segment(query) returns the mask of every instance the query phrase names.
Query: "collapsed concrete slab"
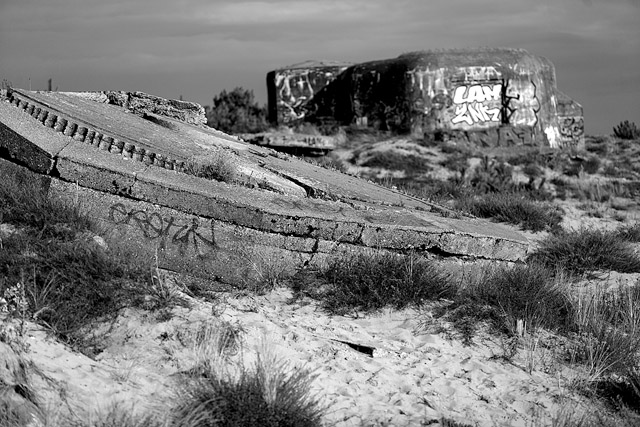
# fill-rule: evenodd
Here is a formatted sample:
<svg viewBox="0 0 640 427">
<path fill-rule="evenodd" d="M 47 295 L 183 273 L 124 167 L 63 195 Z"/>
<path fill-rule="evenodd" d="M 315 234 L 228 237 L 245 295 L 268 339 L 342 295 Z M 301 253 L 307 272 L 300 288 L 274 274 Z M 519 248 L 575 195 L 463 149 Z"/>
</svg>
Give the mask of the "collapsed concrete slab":
<svg viewBox="0 0 640 427">
<path fill-rule="evenodd" d="M 236 283 L 261 275 L 261 269 L 285 266 L 289 269 L 322 265 L 329 256 L 343 251 L 377 249 L 401 253 L 413 249 L 427 257 L 465 262 L 523 260 L 529 244 L 514 228 L 477 219 L 463 218 L 445 208 L 336 171 L 324 169 L 270 149 L 254 146 L 205 126 L 196 126 L 167 116 L 144 112 L 133 113 L 124 107 L 97 101 L 83 94 L 13 90 L 7 102 L 0 102 L 0 162 L 1 174 L 26 173 L 44 181 L 50 195 L 77 203 L 104 228 L 108 244 L 134 248 L 140 256 L 153 257 L 165 268 Z M 190 163 L 205 163 L 213 154 L 224 157 L 237 173 L 232 181 L 224 182 L 194 176 Z"/>
<path fill-rule="evenodd" d="M 330 80 L 325 87 L 316 87 L 312 98 L 306 94 L 297 98 L 287 91 L 287 102 L 277 91 L 269 100 L 271 110 L 274 104 L 296 105 L 295 114 L 281 118 L 285 111 L 271 119 L 281 123 L 298 119 L 324 124 L 329 118 L 342 125 L 352 125 L 402 133 L 410 133 L 418 137 L 464 141 L 483 147 L 532 145 L 558 148 L 583 144 L 584 128 L 582 106 L 557 90 L 555 68 L 548 59 L 533 55 L 522 49 L 494 48 L 471 48 L 426 51 L 406 53 L 396 58 L 367 62 L 350 66 Z M 306 74 L 314 75 L 315 64 L 307 64 Z M 278 70 L 282 74 L 287 70 Z"/>
</svg>

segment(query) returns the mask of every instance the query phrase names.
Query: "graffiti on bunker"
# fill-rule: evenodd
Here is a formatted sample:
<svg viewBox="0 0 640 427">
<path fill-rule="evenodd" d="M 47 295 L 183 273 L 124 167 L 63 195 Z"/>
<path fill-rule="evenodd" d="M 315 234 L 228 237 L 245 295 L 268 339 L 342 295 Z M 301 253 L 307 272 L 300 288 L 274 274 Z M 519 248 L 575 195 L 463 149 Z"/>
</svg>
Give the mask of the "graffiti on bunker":
<svg viewBox="0 0 640 427">
<path fill-rule="evenodd" d="M 477 84 L 468 86 L 465 85 L 457 87 L 454 92 L 453 103 L 455 106 L 455 113 L 451 121 L 454 125 L 464 122 L 471 126 L 477 123 L 494 122 L 501 122 L 501 110 L 500 105 L 502 98 L 502 84 L 485 85 Z"/>
<path fill-rule="evenodd" d="M 168 244 L 176 246 L 182 255 L 190 246 L 199 256 L 217 248 L 212 221 L 210 230 L 211 238 L 206 237 L 206 233 L 200 223 L 199 219 L 194 217 L 190 221 L 186 220 L 182 221 L 172 216 L 167 218 L 155 212 L 149 213 L 144 210 L 128 209 L 122 202 L 112 205 L 109 212 L 109 220 L 118 225 L 122 224 L 133 225 L 142 232 L 143 236 L 149 240 L 158 242 L 158 249 L 166 249 Z"/>
</svg>

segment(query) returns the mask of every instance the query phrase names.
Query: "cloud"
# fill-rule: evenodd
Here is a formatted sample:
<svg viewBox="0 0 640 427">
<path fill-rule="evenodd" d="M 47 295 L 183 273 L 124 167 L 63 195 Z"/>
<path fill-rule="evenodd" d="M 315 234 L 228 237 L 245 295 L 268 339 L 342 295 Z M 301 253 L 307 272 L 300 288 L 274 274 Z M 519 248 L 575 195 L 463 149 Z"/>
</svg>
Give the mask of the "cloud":
<svg viewBox="0 0 640 427">
<path fill-rule="evenodd" d="M 487 45 L 526 48 L 532 53 L 549 57 L 557 66 L 559 79 L 570 95 L 579 98 L 595 90 L 593 82 L 600 82 L 597 90 L 619 90 L 616 82 L 640 81 L 640 31 L 639 0 L 492 0 L 474 1 L 450 0 L 270 0 L 0 0 L 0 76 L 16 81 L 28 75 L 45 82 L 48 77 L 64 81 L 65 89 L 127 86 L 134 84 L 155 90 L 176 86 L 186 95 L 190 92 L 208 102 L 220 89 L 247 83 L 258 94 L 264 91 L 264 75 L 271 69 L 309 59 L 331 59 L 357 62 L 394 57 L 404 52 L 422 49 Z M 202 96 L 203 86 L 214 92 Z M 601 81 L 606 74 L 610 82 Z"/>
</svg>

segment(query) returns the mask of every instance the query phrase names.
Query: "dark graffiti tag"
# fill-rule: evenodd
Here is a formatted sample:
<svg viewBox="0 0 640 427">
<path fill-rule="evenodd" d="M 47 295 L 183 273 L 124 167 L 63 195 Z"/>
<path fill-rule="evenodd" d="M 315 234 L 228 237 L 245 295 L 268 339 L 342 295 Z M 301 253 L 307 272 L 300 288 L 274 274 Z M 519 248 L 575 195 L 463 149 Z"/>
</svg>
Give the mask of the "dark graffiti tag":
<svg viewBox="0 0 640 427">
<path fill-rule="evenodd" d="M 563 117 L 561 119 L 560 134 L 564 137 L 572 139 L 577 139 L 583 136 L 584 132 L 584 121 L 582 117 Z"/>
<path fill-rule="evenodd" d="M 111 207 L 109 213 L 109 219 L 116 224 L 134 225 L 141 231 L 144 237 L 150 240 L 159 240 L 158 245 L 158 249 L 166 249 L 168 243 L 177 246 L 180 253 L 184 254 L 188 247 L 193 247 L 198 255 L 202 255 L 217 247 L 215 240 L 213 228 L 213 222 L 211 226 L 211 238 L 209 239 L 200 232 L 200 224 L 198 218 L 192 218 L 191 221 L 180 221 L 173 217 L 166 218 L 159 214 L 154 212 L 150 213 L 143 210 L 127 209 L 125 205 L 118 203 Z"/>
</svg>

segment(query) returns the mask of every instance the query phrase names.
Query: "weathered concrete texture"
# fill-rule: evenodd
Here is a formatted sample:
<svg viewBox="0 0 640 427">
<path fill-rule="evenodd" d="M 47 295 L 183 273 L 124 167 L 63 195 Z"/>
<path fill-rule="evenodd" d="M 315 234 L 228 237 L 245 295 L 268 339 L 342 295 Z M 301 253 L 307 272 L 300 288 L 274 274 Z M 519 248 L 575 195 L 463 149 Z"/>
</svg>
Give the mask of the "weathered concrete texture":
<svg viewBox="0 0 640 427">
<path fill-rule="evenodd" d="M 137 91 L 133 92 L 115 91 L 97 91 L 95 92 L 55 92 L 57 93 L 77 97 L 81 97 L 88 100 L 115 105 L 126 109 L 135 114 L 141 115 L 151 113 L 176 119 L 188 123 L 201 126 L 206 125 L 207 121 L 204 108 L 200 104 L 179 100 L 169 100 Z M 49 92 L 38 92 L 46 94 Z"/>
<path fill-rule="evenodd" d="M 465 140 L 487 146 L 531 145 L 557 147 L 582 144 L 582 107 L 557 91 L 554 65 L 545 58 L 532 55 L 522 49 L 504 49 L 477 48 L 473 49 L 429 51 L 407 53 L 393 59 L 367 62 L 349 67 L 310 99 L 303 98 L 304 120 L 325 122 L 328 116 L 340 123 L 413 134 L 421 137 Z"/>
<path fill-rule="evenodd" d="M 0 102 L 0 152 L 8 161 L 0 161 L 1 174 L 15 173 L 15 168 L 30 169 L 36 176 L 48 178 L 51 196 L 78 200 L 107 231 L 111 242 L 135 247 L 146 256 L 158 255 L 161 265 L 181 271 L 188 271 L 236 282 L 244 280 L 259 269 L 256 259 L 268 259 L 275 263 L 286 261 L 293 268 L 318 262 L 335 252 L 371 248 L 401 252 L 414 249 L 429 257 L 457 260 L 475 259 L 517 261 L 525 256 L 529 243 L 512 228 L 476 219 L 457 219 L 446 209 L 335 171 L 326 170 L 264 148 L 253 146 L 215 131 L 171 120 L 149 120 L 121 111 L 117 107 L 62 94 L 47 94 L 47 115 L 36 114 L 20 102 L 32 93 L 22 91 L 17 103 Z M 212 147 L 232 153 L 240 165 L 261 173 L 267 183 L 258 186 L 214 181 L 185 174 L 155 162 L 136 161 L 133 157 L 89 144 L 76 137 L 78 126 L 72 132 L 45 125 L 50 114 L 67 116 L 66 123 L 81 123 L 89 132 L 98 129 L 117 133 L 118 140 L 153 148 L 161 156 L 180 156 Z M 102 106 L 94 111 L 87 101 Z M 291 192 L 281 189 L 290 184 Z"/>
<path fill-rule="evenodd" d="M 284 67 L 267 73 L 267 84 L 269 115 L 269 121 L 274 124 L 287 124 L 304 118 L 305 112 L 303 108 L 304 104 L 311 99 L 353 63 L 330 61 L 307 61 L 302 63 Z"/>
<path fill-rule="evenodd" d="M 307 152 L 313 152 L 324 153 L 332 150 L 336 148 L 335 138 L 330 136 L 320 135 L 312 135 L 289 132 L 264 132 L 256 134 L 244 134 L 239 136 L 244 140 L 255 145 L 264 146 L 276 149 L 280 151 L 303 149 Z"/>
</svg>

